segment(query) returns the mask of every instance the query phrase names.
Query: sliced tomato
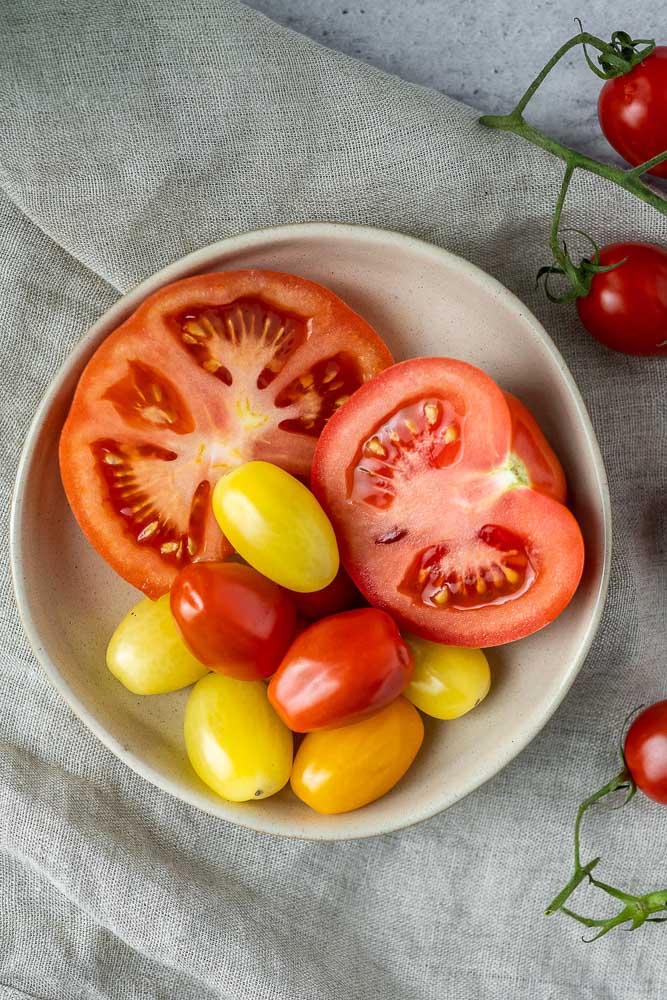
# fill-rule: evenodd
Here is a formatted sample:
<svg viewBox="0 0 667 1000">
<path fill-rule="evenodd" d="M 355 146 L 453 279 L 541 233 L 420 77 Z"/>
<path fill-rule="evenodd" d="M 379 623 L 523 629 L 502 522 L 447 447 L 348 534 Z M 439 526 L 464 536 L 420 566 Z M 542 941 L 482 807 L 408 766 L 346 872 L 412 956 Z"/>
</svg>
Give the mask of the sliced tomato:
<svg viewBox="0 0 667 1000">
<path fill-rule="evenodd" d="M 235 466 L 252 459 L 271 461 L 303 479 L 308 477 L 316 440 L 325 424 L 358 387 L 392 362 L 391 354 L 372 328 L 330 291 L 300 277 L 266 271 L 248 270 L 195 276 L 164 287 L 150 297 L 96 351 L 81 376 L 60 440 L 61 475 L 72 510 L 92 545 L 121 576 L 153 598 L 165 593 L 184 563 L 222 557 L 231 550 L 211 514 L 210 496 L 217 480 Z"/>
<path fill-rule="evenodd" d="M 441 358 L 410 360 L 394 366 L 357 391 L 347 406 L 329 422 L 318 443 L 312 469 L 312 487 L 334 523 L 343 563 L 355 583 L 371 604 L 388 611 L 405 629 L 442 643 L 478 647 L 495 645 L 526 636 L 552 621 L 571 600 L 581 577 L 584 555 L 583 539 L 575 518 L 563 504 L 526 484 L 524 476 L 519 477 L 512 451 L 512 414 L 503 393 L 487 375 L 465 362 Z"/>
<path fill-rule="evenodd" d="M 532 488 L 562 503 L 565 503 L 567 489 L 565 475 L 561 464 L 534 417 L 523 403 L 509 392 L 504 392 L 505 399 L 509 408 L 512 425 L 511 455 L 510 460 L 517 479 Z"/>
</svg>

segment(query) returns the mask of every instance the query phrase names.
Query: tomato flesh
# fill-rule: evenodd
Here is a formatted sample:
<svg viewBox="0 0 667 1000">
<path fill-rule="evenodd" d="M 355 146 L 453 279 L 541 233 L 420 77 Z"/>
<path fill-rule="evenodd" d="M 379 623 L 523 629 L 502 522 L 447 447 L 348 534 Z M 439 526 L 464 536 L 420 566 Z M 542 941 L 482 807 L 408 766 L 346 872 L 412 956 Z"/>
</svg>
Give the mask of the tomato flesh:
<svg viewBox="0 0 667 1000">
<path fill-rule="evenodd" d="M 317 447 L 311 483 L 336 529 L 342 560 L 351 577 L 370 603 L 388 611 L 408 630 L 439 642 L 476 647 L 500 644 L 529 634 L 555 618 L 572 598 L 582 573 L 584 552 L 582 536 L 574 517 L 560 501 L 528 485 L 525 475 L 517 476 L 517 463 L 512 451 L 512 414 L 500 389 L 484 373 L 458 360 L 436 358 L 409 360 L 393 367 L 357 391 L 348 405 L 328 424 Z M 564 489 L 555 473 L 548 487 L 561 498 Z"/>
<path fill-rule="evenodd" d="M 636 784 L 645 795 L 657 802 L 667 805 L 667 700 L 663 700 L 642 711 L 632 723 L 625 738 L 624 753 L 627 766 Z"/>
<path fill-rule="evenodd" d="M 103 341 L 82 373 L 60 440 L 60 460 L 63 483 L 74 514 L 94 547 L 123 577 L 153 598 L 167 591 L 179 568 L 193 561 L 223 558 L 231 549 L 211 513 L 211 496 L 218 480 L 241 463 L 254 459 L 275 463 L 300 478 L 308 477 L 316 439 L 330 416 L 340 408 L 355 389 L 392 362 L 391 355 L 373 329 L 328 290 L 302 278 L 265 271 L 242 271 L 200 275 L 167 286 L 149 297 L 128 320 Z"/>
<path fill-rule="evenodd" d="M 247 680 L 267 677 L 275 671 L 296 632 L 296 612 L 293 604 L 286 592 L 248 566 L 233 562 L 205 562 L 187 565 L 179 573 L 172 586 L 170 597 L 171 610 L 187 645 L 200 662 L 221 673 Z"/>
<path fill-rule="evenodd" d="M 507 391 L 503 393 L 509 409 L 512 425 L 511 457 L 510 461 L 519 482 L 560 502 L 565 504 L 567 490 L 565 475 L 560 462 L 537 422 L 526 406 L 515 396 Z"/>
<path fill-rule="evenodd" d="M 269 698 L 281 718 L 295 732 L 305 732 L 348 724 L 384 706 L 401 694 L 411 678 L 413 666 L 412 657 L 394 622 L 385 612 L 372 608 L 364 608 L 340 613 L 315 623 L 299 635 L 289 649 L 269 685 Z"/>
<path fill-rule="evenodd" d="M 601 89 L 598 104 L 598 115 L 603 132 L 610 143 L 618 153 L 632 165 L 638 165 L 667 150 L 667 46 L 657 46 L 650 55 L 628 73 L 607 81 Z M 667 177 L 667 160 L 648 171 L 656 176 Z"/>
</svg>

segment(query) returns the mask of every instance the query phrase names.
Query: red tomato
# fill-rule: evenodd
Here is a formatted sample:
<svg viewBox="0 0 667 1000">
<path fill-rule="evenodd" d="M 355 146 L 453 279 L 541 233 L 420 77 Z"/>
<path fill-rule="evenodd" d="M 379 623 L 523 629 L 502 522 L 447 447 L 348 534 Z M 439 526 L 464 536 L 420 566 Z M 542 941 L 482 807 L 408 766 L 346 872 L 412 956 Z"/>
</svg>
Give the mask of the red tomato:
<svg viewBox="0 0 667 1000">
<path fill-rule="evenodd" d="M 512 422 L 508 405 L 496 384 L 480 370 L 458 360 L 433 358 L 410 360 L 394 366 L 357 391 L 347 406 L 331 420 L 317 446 L 312 473 L 312 487 L 332 520 L 346 569 L 369 602 L 390 612 L 403 627 L 426 638 L 449 644 L 478 647 L 500 644 L 530 634 L 554 619 L 572 598 L 581 577 L 585 553 L 578 523 L 563 504 L 524 485 L 517 477 L 511 457 Z"/>
<path fill-rule="evenodd" d="M 650 798 L 667 806 L 667 699 L 653 705 L 643 711 L 632 723 L 625 738 L 624 753 L 627 766 L 638 788 Z"/>
<path fill-rule="evenodd" d="M 648 57 L 626 74 L 607 81 L 601 89 L 598 104 L 598 114 L 601 127 L 607 139 L 617 152 L 632 165 L 638 165 L 667 150 L 667 46 L 658 46 Z M 667 160 L 653 168 L 650 173 L 667 178 Z"/>
<path fill-rule="evenodd" d="M 599 264 L 606 265 L 626 261 L 612 271 L 594 274 L 588 295 L 577 300 L 577 310 L 582 323 L 593 337 L 608 347 L 628 354 L 643 355 L 667 354 L 667 251 L 652 244 L 629 242 L 606 246 L 599 252 Z"/>
<path fill-rule="evenodd" d="M 287 726 L 295 732 L 309 732 L 320 729 L 341 726 L 361 718 L 386 705 L 400 695 L 411 679 L 413 668 L 412 656 L 393 621 L 385 612 L 370 607 L 340 613 L 313 624 L 295 639 L 269 684 L 268 692 L 270 701 Z"/>
<path fill-rule="evenodd" d="M 294 605 L 285 591 L 247 565 L 233 562 L 200 562 L 185 566 L 178 574 L 172 586 L 170 597 L 171 610 L 187 645 L 198 660 L 212 669 L 239 679 L 252 680 L 267 677 L 275 671 L 296 632 L 296 614 Z"/>
<path fill-rule="evenodd" d="M 509 392 L 505 392 L 504 396 L 509 408 L 512 425 L 511 460 L 518 478 L 534 489 L 564 504 L 566 497 L 566 480 L 561 464 L 535 419 L 525 405 Z"/>
<path fill-rule="evenodd" d="M 241 271 L 200 275 L 168 285 L 149 297 L 96 351 L 81 376 L 60 441 L 61 475 L 72 510 L 91 543 L 119 574 L 153 598 L 167 591 L 184 563 L 223 557 L 231 550 L 211 514 L 210 497 L 217 480 L 234 466 L 251 459 L 267 460 L 302 478 L 308 477 L 315 441 L 329 417 L 359 385 L 391 363 L 390 353 L 371 327 L 327 289 L 299 277 L 263 271 Z"/>
<path fill-rule="evenodd" d="M 358 607 L 364 603 L 363 598 L 344 569 L 341 566 L 333 581 L 326 587 L 319 591 L 306 593 L 288 592 L 292 598 L 300 616 L 310 621 L 316 621 L 343 611 Z"/>
</svg>

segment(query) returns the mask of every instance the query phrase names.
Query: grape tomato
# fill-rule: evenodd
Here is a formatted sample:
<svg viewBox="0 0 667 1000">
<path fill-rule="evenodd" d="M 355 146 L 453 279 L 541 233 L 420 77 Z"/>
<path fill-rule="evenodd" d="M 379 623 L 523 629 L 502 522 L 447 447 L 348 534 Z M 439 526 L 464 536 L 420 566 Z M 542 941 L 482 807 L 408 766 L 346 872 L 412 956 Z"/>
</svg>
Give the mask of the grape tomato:
<svg viewBox="0 0 667 1000">
<path fill-rule="evenodd" d="M 320 814 L 335 814 L 355 810 L 383 796 L 401 779 L 412 763 L 423 741 L 424 727 L 418 711 L 404 698 L 398 698 L 378 712 L 358 722 L 339 728 L 313 732 L 306 735 L 297 751 L 291 777 L 291 786 L 295 794 L 305 803 Z"/>
<path fill-rule="evenodd" d="M 459 718 L 473 709 L 485 698 L 490 689 L 491 677 L 488 661 L 482 650 L 471 648 L 450 646 L 429 641 L 416 636 L 404 634 L 404 638 L 413 655 L 414 671 L 412 679 L 405 691 L 405 696 L 425 714 L 439 719 L 448 720 Z"/>
<path fill-rule="evenodd" d="M 293 754 L 292 734 L 278 717 L 269 703 L 265 684 L 260 681 L 244 681 L 217 673 L 211 673 L 196 684 L 187 703 L 184 724 L 186 750 L 193 768 L 202 781 L 222 798 L 232 801 L 262 799 L 277 793 L 289 780 Z"/>
<path fill-rule="evenodd" d="M 255 461 L 240 466 L 219 481 L 213 493 L 213 511 L 222 531 L 241 557 L 264 576 L 290 590 L 302 592 L 319 591 L 334 580 L 339 568 L 338 547 L 331 523 L 314 496 L 300 481 L 277 466 L 267 462 Z"/>
<path fill-rule="evenodd" d="M 119 624 L 114 632 L 107 648 L 106 661 L 109 670 L 127 689 L 136 694 L 145 695 L 166 693 L 186 687 L 203 677 L 209 669 L 199 661 L 187 647 L 170 610 L 169 596 L 165 595 L 156 601 L 145 598 L 132 608 Z"/>
</svg>

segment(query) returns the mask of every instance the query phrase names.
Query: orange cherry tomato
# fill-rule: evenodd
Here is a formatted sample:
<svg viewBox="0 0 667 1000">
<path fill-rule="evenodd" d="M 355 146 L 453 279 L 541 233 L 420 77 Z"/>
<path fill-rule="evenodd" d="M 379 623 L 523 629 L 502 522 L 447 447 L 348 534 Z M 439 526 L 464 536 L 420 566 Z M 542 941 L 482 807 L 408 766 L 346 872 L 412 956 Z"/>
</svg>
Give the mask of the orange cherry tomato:
<svg viewBox="0 0 667 1000">
<path fill-rule="evenodd" d="M 295 794 L 305 803 L 319 813 L 328 814 L 342 813 L 357 809 L 383 796 L 401 779 L 412 763 L 422 743 L 424 730 L 421 716 L 410 702 L 400 697 L 375 714 L 356 723 L 339 728 L 309 733 L 303 740 L 296 755 L 291 776 L 291 786 Z"/>
</svg>

